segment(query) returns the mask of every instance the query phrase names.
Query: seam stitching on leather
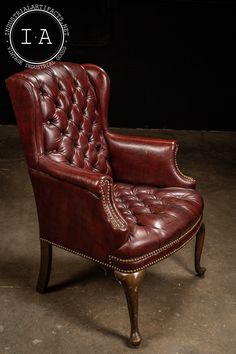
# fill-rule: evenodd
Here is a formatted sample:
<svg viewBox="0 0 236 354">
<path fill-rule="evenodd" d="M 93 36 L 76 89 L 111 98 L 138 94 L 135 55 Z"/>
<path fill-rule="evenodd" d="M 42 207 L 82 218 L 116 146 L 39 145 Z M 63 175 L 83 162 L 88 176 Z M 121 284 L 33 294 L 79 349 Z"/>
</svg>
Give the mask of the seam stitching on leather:
<svg viewBox="0 0 236 354">
<path fill-rule="evenodd" d="M 144 260 L 149 257 L 157 254 L 160 253 L 165 250 L 172 247 L 175 244 L 182 240 L 187 234 L 191 232 L 200 221 L 202 217 L 201 215 L 201 217 L 197 219 L 197 220 L 191 228 L 182 235 L 182 236 L 168 244 L 156 250 L 139 257 L 134 258 L 130 259 L 124 259 L 111 255 L 109 255 L 109 258 L 113 259 L 116 261 L 118 261 L 124 263 L 130 263 L 142 260 Z"/>
</svg>

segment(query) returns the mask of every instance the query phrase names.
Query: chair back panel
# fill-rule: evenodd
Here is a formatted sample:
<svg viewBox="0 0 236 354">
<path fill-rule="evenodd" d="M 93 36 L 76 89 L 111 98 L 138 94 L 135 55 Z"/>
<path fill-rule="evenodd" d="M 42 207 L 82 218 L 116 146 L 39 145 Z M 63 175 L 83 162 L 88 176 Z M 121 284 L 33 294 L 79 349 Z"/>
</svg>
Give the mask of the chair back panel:
<svg viewBox="0 0 236 354">
<path fill-rule="evenodd" d="M 98 87 L 94 87 L 94 82 L 90 78 L 85 68 L 79 64 L 58 62 L 48 68 L 44 69 L 30 69 L 18 74 L 21 80 L 25 80 L 31 86 L 32 93 L 29 97 L 28 104 L 24 109 L 34 111 L 35 117 L 36 140 L 41 139 L 38 143 L 43 153 L 53 160 L 62 163 L 105 174 L 111 175 L 111 169 L 109 163 L 108 149 L 104 135 L 103 126 L 103 118 L 101 115 L 99 97 L 97 94 Z M 29 107 L 34 104 L 36 107 Z M 16 119 L 18 115 L 16 111 Z"/>
</svg>

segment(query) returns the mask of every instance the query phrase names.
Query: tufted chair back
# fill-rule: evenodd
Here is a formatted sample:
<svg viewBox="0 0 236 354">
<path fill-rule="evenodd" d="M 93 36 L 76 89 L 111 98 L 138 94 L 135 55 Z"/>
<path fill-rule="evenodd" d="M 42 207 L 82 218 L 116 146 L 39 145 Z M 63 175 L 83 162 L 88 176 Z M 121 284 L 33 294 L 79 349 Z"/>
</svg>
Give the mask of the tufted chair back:
<svg viewBox="0 0 236 354">
<path fill-rule="evenodd" d="M 22 84 L 27 90 L 29 97 L 22 97 L 22 101 L 17 100 L 16 104 L 21 114 L 19 114 L 21 122 L 20 129 L 28 130 L 28 138 L 26 142 L 24 138 L 25 151 L 31 166 L 37 162 L 37 156 L 40 154 L 45 154 L 51 159 L 62 164 L 72 165 L 72 166 L 108 175 L 112 174 L 109 162 L 109 158 L 107 144 L 104 135 L 104 130 L 107 124 L 106 119 L 107 103 L 101 95 L 106 95 L 106 91 L 109 91 L 109 80 L 106 74 L 99 69 L 94 65 L 83 65 L 58 62 L 44 70 L 26 70 L 18 75 L 20 81 L 22 77 Z M 20 104 L 24 105 L 26 100 L 28 109 L 29 110 L 21 109 Z M 29 108 L 29 101 L 33 105 Z"/>
</svg>

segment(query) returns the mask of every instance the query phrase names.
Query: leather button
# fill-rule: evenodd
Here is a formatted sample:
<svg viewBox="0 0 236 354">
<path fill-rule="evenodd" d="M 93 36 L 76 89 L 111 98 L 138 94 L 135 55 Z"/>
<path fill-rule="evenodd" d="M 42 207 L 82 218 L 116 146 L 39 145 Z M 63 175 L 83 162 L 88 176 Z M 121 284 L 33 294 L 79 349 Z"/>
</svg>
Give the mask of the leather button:
<svg viewBox="0 0 236 354">
<path fill-rule="evenodd" d="M 53 149 L 52 152 L 55 153 L 58 151 L 55 149 Z"/>
<path fill-rule="evenodd" d="M 61 83 L 58 83 L 58 89 L 59 91 L 63 91 L 63 87 Z"/>
<path fill-rule="evenodd" d="M 47 92 L 42 88 L 41 87 L 40 91 L 43 96 L 47 96 Z"/>
<path fill-rule="evenodd" d="M 51 122 L 50 121 L 49 119 L 46 123 L 47 123 L 49 126 Z"/>
</svg>

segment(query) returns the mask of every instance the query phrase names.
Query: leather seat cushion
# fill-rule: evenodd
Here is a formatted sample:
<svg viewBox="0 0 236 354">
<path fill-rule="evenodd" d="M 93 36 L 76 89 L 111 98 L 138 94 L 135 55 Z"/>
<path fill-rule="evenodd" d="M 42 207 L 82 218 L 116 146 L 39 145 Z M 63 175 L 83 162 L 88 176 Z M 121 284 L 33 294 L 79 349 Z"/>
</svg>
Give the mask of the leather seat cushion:
<svg viewBox="0 0 236 354">
<path fill-rule="evenodd" d="M 141 186 L 136 186 L 117 182 L 114 186 L 114 194 L 117 206 L 121 214 L 128 224 L 129 230 L 129 237 L 126 243 L 119 248 L 113 255 L 124 259 L 138 257 L 158 249 L 172 242 L 180 237 L 194 226 L 201 216 L 203 211 L 203 201 L 199 193 L 195 190 L 176 187 L 160 188 L 145 185 Z"/>
</svg>

